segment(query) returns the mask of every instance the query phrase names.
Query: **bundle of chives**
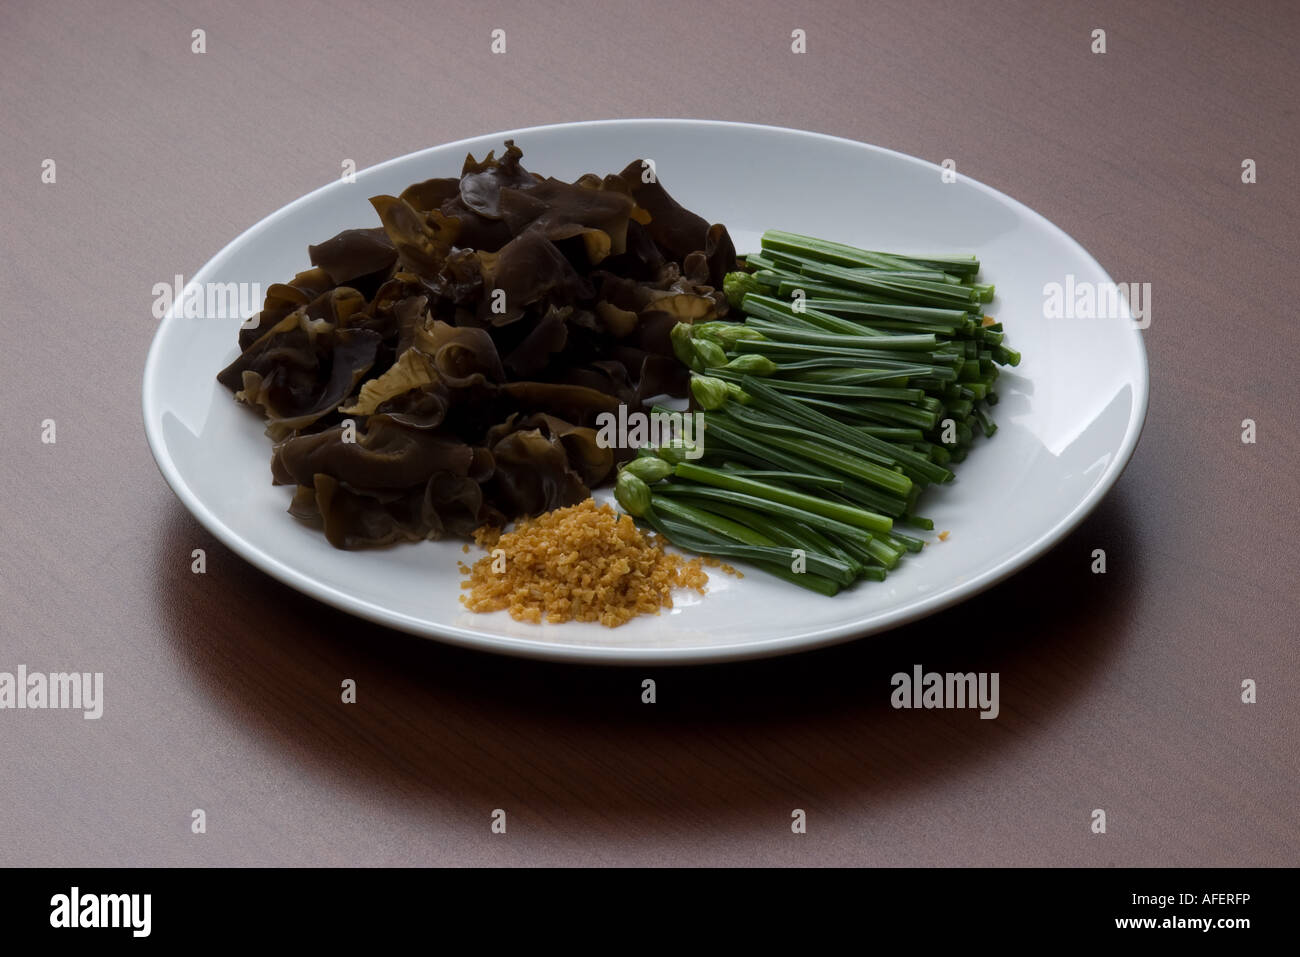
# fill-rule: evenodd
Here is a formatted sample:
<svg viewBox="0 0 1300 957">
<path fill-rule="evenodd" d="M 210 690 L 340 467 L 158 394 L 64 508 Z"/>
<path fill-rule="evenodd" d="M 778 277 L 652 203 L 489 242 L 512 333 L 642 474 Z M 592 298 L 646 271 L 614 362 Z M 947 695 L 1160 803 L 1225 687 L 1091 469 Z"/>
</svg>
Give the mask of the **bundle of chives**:
<svg viewBox="0 0 1300 957">
<path fill-rule="evenodd" d="M 1003 326 L 981 313 L 995 287 L 978 282 L 980 263 L 974 256 L 915 256 L 865 250 L 798 234 L 770 230 L 762 236 L 762 251 L 745 257 L 745 272 L 730 273 L 723 281 L 728 300 L 747 317 L 741 322 L 680 323 L 673 331 L 674 351 L 692 370 L 692 403 L 705 411 L 705 440 L 688 461 L 676 447 L 645 451 L 621 471 L 615 491 L 619 504 L 678 546 L 693 551 L 744 560 L 794 583 L 829 596 L 859 579 L 882 580 L 907 552 L 920 551 L 925 542 L 897 531 L 896 523 L 932 530 L 933 522 L 914 513 L 924 488 L 954 480 L 950 466 L 963 460 L 977 432 L 992 437 L 998 366 L 1018 364 L 1021 356 L 1006 344 Z"/>
</svg>

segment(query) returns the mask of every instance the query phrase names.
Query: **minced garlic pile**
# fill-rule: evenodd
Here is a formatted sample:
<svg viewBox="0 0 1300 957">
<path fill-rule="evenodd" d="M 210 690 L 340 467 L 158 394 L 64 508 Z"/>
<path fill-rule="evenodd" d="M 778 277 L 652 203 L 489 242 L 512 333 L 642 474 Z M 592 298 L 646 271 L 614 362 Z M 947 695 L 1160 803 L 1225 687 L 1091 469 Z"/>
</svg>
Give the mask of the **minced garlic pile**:
<svg viewBox="0 0 1300 957">
<path fill-rule="evenodd" d="M 596 621 L 614 628 L 641 614 L 657 614 L 661 608 L 672 608 L 672 589 L 690 587 L 703 594 L 709 578 L 699 558 L 689 560 L 664 551 L 656 536 L 643 535 L 629 516 L 616 513 L 608 504 L 598 506 L 590 499 L 579 504 L 520 521 L 511 533 L 484 527 L 475 533 L 476 544 L 493 552 L 470 567 L 460 562 L 460 570 L 471 577 L 460 586 L 469 592 L 459 600 L 474 613 L 508 610 L 514 620 L 532 622 Z"/>
</svg>

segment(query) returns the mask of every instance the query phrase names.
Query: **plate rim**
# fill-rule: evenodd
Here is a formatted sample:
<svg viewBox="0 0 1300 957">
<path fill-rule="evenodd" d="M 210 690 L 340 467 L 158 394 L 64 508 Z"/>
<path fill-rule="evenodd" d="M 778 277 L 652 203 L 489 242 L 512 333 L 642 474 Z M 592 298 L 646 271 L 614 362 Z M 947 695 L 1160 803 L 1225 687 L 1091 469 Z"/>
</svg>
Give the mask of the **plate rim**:
<svg viewBox="0 0 1300 957">
<path fill-rule="evenodd" d="M 886 632 L 950 608 L 1010 578 L 1047 553 L 1075 530 L 1109 493 L 1130 462 L 1144 428 L 1149 404 L 1149 364 L 1143 335 L 1136 326 L 1130 326 L 1139 360 L 1134 386 L 1134 399 L 1123 441 L 1099 482 L 1060 520 L 1000 564 L 954 587 L 924 598 L 904 611 L 882 613 L 872 625 L 857 621 L 822 628 L 810 634 L 758 640 L 742 644 L 677 648 L 636 648 L 551 642 L 474 632 L 448 624 L 431 624 L 327 586 L 248 542 L 213 514 L 184 480 L 161 435 L 161 410 L 156 407 L 161 345 L 169 325 L 178 320 L 172 307 L 159 322 L 148 349 L 142 380 L 142 409 L 146 438 L 155 463 L 167 484 L 193 517 L 228 549 L 269 576 L 313 599 L 372 623 L 464 648 L 516 657 L 580 664 L 626 665 L 689 665 L 748 660 L 809 651 Z M 431 146 L 385 160 L 358 172 L 369 172 L 407 161 L 422 154 L 488 140 L 522 137 L 540 132 L 591 127 L 672 124 L 762 130 L 850 145 L 939 171 L 939 165 L 907 153 L 845 137 L 777 125 L 694 118 L 644 117 L 586 120 L 537 125 L 472 136 Z M 1026 204 L 965 174 L 962 180 L 1058 235 L 1109 282 L 1114 282 L 1107 271 L 1072 235 Z M 255 233 L 288 216 L 342 182 L 335 179 L 278 208 L 242 231 L 214 254 L 192 275 L 200 275 Z"/>
</svg>

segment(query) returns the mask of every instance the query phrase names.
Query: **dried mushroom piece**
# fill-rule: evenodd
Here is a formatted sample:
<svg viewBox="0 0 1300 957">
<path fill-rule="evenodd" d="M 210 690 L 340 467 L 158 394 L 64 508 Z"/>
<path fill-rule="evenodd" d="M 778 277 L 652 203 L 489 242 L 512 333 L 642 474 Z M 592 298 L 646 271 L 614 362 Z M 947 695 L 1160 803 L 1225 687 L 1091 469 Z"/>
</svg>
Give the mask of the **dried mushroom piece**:
<svg viewBox="0 0 1300 957">
<path fill-rule="evenodd" d="M 503 214 L 500 206 L 502 190 L 512 187 L 529 187 L 537 181 L 520 163 L 522 152 L 511 140 L 507 140 L 505 152 L 499 161 L 494 158 L 494 150 L 481 162 L 475 161 L 472 155 L 467 156 L 459 183 L 459 197 L 464 207 L 487 219 L 503 219 Z"/>
<path fill-rule="evenodd" d="M 312 302 L 322 294 L 328 292 L 335 284 L 326 271 L 318 267 L 298 273 L 289 283 L 275 283 L 268 288 L 257 323 L 249 328 L 240 328 L 239 347 L 243 351 L 292 312 Z"/>
<path fill-rule="evenodd" d="M 311 320 L 303 309 L 289 316 L 262 337 L 218 376 L 219 382 L 236 391 L 236 398 L 261 412 L 267 420 L 267 433 L 276 440 L 308 427 L 333 412 L 352 394 L 372 367 L 380 344 L 380 336 L 363 328 L 337 330 L 325 320 Z"/>
<path fill-rule="evenodd" d="M 570 464 L 567 450 L 561 440 L 540 428 L 512 431 L 490 446 L 495 464 L 494 474 L 488 484 L 493 500 L 499 502 L 504 512 L 515 517 L 535 515 L 582 501 L 590 495 L 590 490 Z"/>
<path fill-rule="evenodd" d="M 319 432 L 295 436 L 275 446 L 272 455 L 272 476 L 275 484 L 310 484 L 314 475 L 324 473 L 357 488 L 402 489 L 426 482 L 435 472 L 446 471 L 467 476 L 472 459 L 472 449 L 457 437 L 436 431 L 411 429 L 390 421 L 377 420 L 357 432 L 355 441 L 344 441 L 342 425 Z"/>
<path fill-rule="evenodd" d="M 650 217 L 647 228 L 651 237 L 669 260 L 680 262 L 693 252 L 704 248 L 710 224 L 701 217 L 678 204 L 665 189 L 656 175 L 646 176 L 647 162 L 639 159 L 629 164 L 619 175 L 628 185 L 636 204 L 647 211 Z"/>
<path fill-rule="evenodd" d="M 540 232 L 526 230 L 506 245 L 493 258 L 484 273 L 484 285 L 493 291 L 481 300 L 478 310 L 478 318 L 495 326 L 507 325 L 524 317 L 528 307 L 544 300 L 549 303 L 570 305 L 581 299 L 591 297 L 591 287 L 558 248 Z"/>
<path fill-rule="evenodd" d="M 394 246 L 404 268 L 423 278 L 433 278 L 453 245 L 458 232 L 459 223 L 437 211 L 420 212 L 399 197 L 375 196 L 369 200 L 381 218 L 384 230 Z"/>
<path fill-rule="evenodd" d="M 389 270 L 397 260 L 397 250 L 383 228 L 345 230 L 321 244 L 308 247 L 309 256 L 313 265 L 323 270 L 336 285 L 344 285 L 359 278 L 371 276 Z"/>
<path fill-rule="evenodd" d="M 438 378 L 433 359 L 416 348 L 408 348 L 391 367 L 380 376 L 365 382 L 353 403 L 339 408 L 340 412 L 346 415 L 370 415 L 375 413 L 381 404 L 411 390 L 422 390 L 435 384 Z"/>
</svg>

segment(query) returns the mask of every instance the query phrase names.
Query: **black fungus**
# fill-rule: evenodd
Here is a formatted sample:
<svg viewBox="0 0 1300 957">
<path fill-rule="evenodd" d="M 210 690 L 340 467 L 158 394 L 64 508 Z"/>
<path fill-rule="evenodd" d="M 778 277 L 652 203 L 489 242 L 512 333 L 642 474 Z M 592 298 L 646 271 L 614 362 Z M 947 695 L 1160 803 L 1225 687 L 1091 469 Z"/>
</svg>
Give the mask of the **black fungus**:
<svg viewBox="0 0 1300 957">
<path fill-rule="evenodd" d="M 617 175 L 586 174 L 569 183 L 525 170 L 520 149 L 509 140 L 502 156 L 467 157 L 459 177 L 430 178 L 394 195 L 371 198 L 380 225 L 346 230 L 308 249 L 312 268 L 268 289 L 261 313 L 239 334 L 239 355 L 217 379 L 263 417 L 272 440 L 272 480 L 296 488 L 289 511 L 340 548 L 364 548 L 471 533 L 474 528 L 577 503 L 610 479 L 628 451 L 601 447 L 596 418 L 625 404 L 640 409 L 660 395 L 685 396 L 689 372 L 674 358 L 668 334 L 674 324 L 723 318 L 728 311 L 721 278 L 736 267 L 735 250 L 725 229 L 678 205 L 639 159 Z"/>
</svg>

